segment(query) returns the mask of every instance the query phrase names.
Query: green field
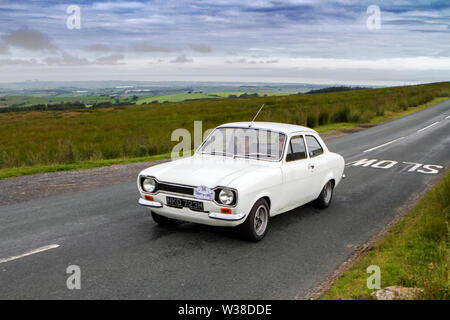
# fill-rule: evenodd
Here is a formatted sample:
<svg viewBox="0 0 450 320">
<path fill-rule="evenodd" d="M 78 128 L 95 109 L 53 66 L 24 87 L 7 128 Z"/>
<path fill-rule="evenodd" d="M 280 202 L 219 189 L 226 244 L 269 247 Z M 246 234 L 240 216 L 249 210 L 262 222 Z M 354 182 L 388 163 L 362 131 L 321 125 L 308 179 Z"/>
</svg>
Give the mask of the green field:
<svg viewBox="0 0 450 320">
<path fill-rule="evenodd" d="M 108 96 L 69 96 L 47 97 L 21 96 L 16 96 L 8 95 L 0 98 L 0 106 L 11 107 L 27 107 L 35 105 L 46 104 L 51 104 L 70 103 L 79 102 L 88 105 L 92 105 L 96 103 L 107 102 L 115 103 L 117 102 L 115 98 L 111 98 Z M 121 103 L 127 102 L 131 102 L 132 97 L 125 97 L 118 100 Z"/>
<path fill-rule="evenodd" d="M 141 105 L 142 104 L 174 102 L 178 102 L 190 100 L 215 99 L 227 98 L 231 96 L 238 97 L 244 94 L 257 94 L 260 96 L 279 96 L 293 94 L 286 92 L 220 92 L 216 93 L 178 93 L 154 96 L 143 95 L 138 97 L 130 95 L 117 96 L 101 95 L 95 95 L 83 96 L 82 94 L 78 95 L 39 96 L 25 95 L 21 96 L 17 95 L 10 95 L 0 96 L 0 107 L 29 107 L 37 105 L 54 105 L 64 103 L 68 104 L 73 103 L 79 103 L 84 104 L 89 107 L 95 104 L 108 102 L 113 105 L 118 104 L 125 104 L 125 103 Z"/>
<path fill-rule="evenodd" d="M 424 85 L 360 90 L 344 92 L 307 95 L 272 96 L 253 98 L 244 98 L 204 100 L 105 108 L 93 110 L 87 109 L 60 111 L 37 111 L 6 113 L 0 113 L 0 169 L 27 166 L 36 166 L 70 164 L 86 161 L 93 161 L 142 157 L 168 153 L 177 142 L 170 141 L 171 132 L 178 128 L 186 128 L 192 132 L 194 120 L 203 120 L 203 131 L 226 122 L 251 120 L 261 104 L 267 105 L 257 120 L 290 123 L 309 126 L 321 131 L 343 128 L 349 128 L 362 124 L 380 121 L 417 110 L 437 97 L 448 97 L 450 93 L 450 82 Z"/>
<path fill-rule="evenodd" d="M 233 96 L 238 97 L 244 94 L 244 92 L 221 92 L 217 93 L 183 93 L 166 95 L 158 96 L 146 96 L 140 97 L 136 103 L 137 105 L 153 103 L 157 102 L 161 103 L 168 102 L 178 102 L 191 100 L 214 99 L 227 98 Z M 246 94 L 257 94 L 260 96 L 276 96 L 289 95 L 285 92 L 280 93 L 262 92 L 250 92 Z"/>
<path fill-rule="evenodd" d="M 382 239 L 355 264 L 352 269 L 344 273 L 321 299 L 369 299 L 372 291 L 367 288 L 366 283 L 368 275 L 365 270 L 371 265 L 376 265 L 380 267 L 381 275 L 381 288 L 392 286 L 416 287 L 424 290 L 418 299 L 445 300 L 450 300 L 450 284 L 449 273 L 450 251 L 450 172 L 445 177 L 429 191 L 414 209 Z"/>
</svg>

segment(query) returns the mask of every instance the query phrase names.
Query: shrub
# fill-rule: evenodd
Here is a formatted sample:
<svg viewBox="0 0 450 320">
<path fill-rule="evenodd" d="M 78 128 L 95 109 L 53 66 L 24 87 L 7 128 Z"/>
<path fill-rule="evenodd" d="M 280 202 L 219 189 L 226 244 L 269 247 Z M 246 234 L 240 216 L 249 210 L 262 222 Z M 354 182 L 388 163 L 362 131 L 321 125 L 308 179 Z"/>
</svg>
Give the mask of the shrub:
<svg viewBox="0 0 450 320">
<path fill-rule="evenodd" d="M 307 127 L 312 128 L 316 127 L 317 125 L 317 118 L 315 114 L 308 114 L 307 117 Z"/>
<path fill-rule="evenodd" d="M 329 123 L 329 112 L 325 111 L 321 111 L 319 114 L 318 123 L 320 125 L 325 125 Z"/>
<path fill-rule="evenodd" d="M 350 110 L 348 107 L 344 107 L 339 109 L 333 114 L 332 118 L 332 122 L 334 123 L 345 122 L 349 122 L 350 118 Z"/>
</svg>

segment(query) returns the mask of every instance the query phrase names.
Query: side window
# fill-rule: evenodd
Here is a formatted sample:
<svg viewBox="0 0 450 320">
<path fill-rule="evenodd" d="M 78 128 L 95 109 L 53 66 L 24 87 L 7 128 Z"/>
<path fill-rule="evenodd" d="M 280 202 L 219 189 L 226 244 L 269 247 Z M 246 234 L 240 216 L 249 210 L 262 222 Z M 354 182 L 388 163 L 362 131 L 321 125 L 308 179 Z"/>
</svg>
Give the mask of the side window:
<svg viewBox="0 0 450 320">
<path fill-rule="evenodd" d="M 321 146 L 317 140 L 314 136 L 306 136 L 306 141 L 308 148 L 310 157 L 313 157 L 323 154 L 323 150 Z"/>
<path fill-rule="evenodd" d="M 305 144 L 302 136 L 295 136 L 293 137 L 292 137 L 289 143 L 288 150 L 286 158 L 286 161 L 293 161 L 307 158 Z"/>
</svg>

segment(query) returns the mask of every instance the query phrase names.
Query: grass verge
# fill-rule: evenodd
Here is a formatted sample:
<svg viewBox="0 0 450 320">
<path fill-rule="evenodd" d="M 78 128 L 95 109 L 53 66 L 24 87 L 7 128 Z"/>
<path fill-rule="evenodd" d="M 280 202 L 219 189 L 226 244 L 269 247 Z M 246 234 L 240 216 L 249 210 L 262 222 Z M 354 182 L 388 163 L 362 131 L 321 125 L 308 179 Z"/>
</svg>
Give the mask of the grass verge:
<svg viewBox="0 0 450 320">
<path fill-rule="evenodd" d="M 0 169 L 0 179 L 10 178 L 25 175 L 50 172 L 91 169 L 94 168 L 114 165 L 135 163 L 140 162 L 146 162 L 159 160 L 166 159 L 170 158 L 171 153 L 167 153 L 158 155 L 132 158 L 114 159 L 103 160 L 89 161 L 82 161 L 69 164 L 48 165 L 42 166 L 27 166 L 15 168 L 10 168 Z"/>
<path fill-rule="evenodd" d="M 97 160 L 79 161 L 67 164 L 41 165 L 15 167 L 11 168 L 4 168 L 0 169 L 0 179 L 9 178 L 39 173 L 75 170 L 89 169 L 117 164 L 126 164 L 140 162 L 152 161 L 170 158 L 170 153 L 165 153 L 163 154 L 140 157 L 119 158 L 103 160 Z M 406 110 L 393 113 L 388 113 L 383 116 L 378 116 L 371 119 L 371 121 L 365 124 L 346 122 L 334 123 L 315 127 L 314 129 L 320 133 L 324 133 L 334 131 L 350 132 L 355 129 L 360 128 L 366 125 L 376 125 L 387 121 L 405 116 L 425 109 L 447 100 L 448 100 L 448 97 L 438 97 L 427 103 L 414 107 L 410 107 Z"/>
<path fill-rule="evenodd" d="M 450 214 L 450 171 L 442 178 L 423 198 L 411 212 L 396 225 L 392 229 L 388 234 L 374 244 L 373 248 L 363 255 L 361 259 L 356 262 L 351 269 L 342 274 L 339 278 L 321 298 L 326 300 L 347 299 L 357 300 L 370 299 L 370 294 L 373 290 L 368 289 L 366 285 L 367 278 L 371 275 L 365 272 L 369 265 L 379 265 L 381 272 L 381 288 L 396 285 L 406 287 L 415 287 L 425 289 L 418 299 L 446 300 L 450 298 L 449 264 L 450 232 L 449 222 Z"/>
<path fill-rule="evenodd" d="M 350 131 L 359 127 L 369 125 L 377 125 L 383 123 L 387 121 L 392 120 L 406 116 L 423 110 L 445 101 L 449 99 L 448 97 L 438 97 L 424 104 L 415 107 L 411 107 L 406 110 L 398 112 L 387 112 L 386 115 L 373 117 L 369 122 L 364 124 L 347 122 L 341 123 L 334 123 L 326 125 L 320 126 L 314 128 L 317 132 L 322 133 L 333 131 Z"/>
</svg>

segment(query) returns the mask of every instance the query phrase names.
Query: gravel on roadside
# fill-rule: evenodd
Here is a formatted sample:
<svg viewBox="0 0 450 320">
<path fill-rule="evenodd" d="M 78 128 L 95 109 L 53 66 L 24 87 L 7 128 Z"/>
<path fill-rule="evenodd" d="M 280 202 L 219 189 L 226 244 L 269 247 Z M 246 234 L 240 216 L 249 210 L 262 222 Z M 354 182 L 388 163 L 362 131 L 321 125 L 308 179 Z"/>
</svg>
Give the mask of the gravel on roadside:
<svg viewBox="0 0 450 320">
<path fill-rule="evenodd" d="M 171 160 L 169 159 L 154 161 L 120 165 L 115 165 L 85 170 L 53 172 L 37 174 L 5 179 L 0 180 L 0 206 L 12 204 L 66 193 L 87 190 L 110 185 L 136 180 L 139 172 L 148 167 Z"/>
</svg>

